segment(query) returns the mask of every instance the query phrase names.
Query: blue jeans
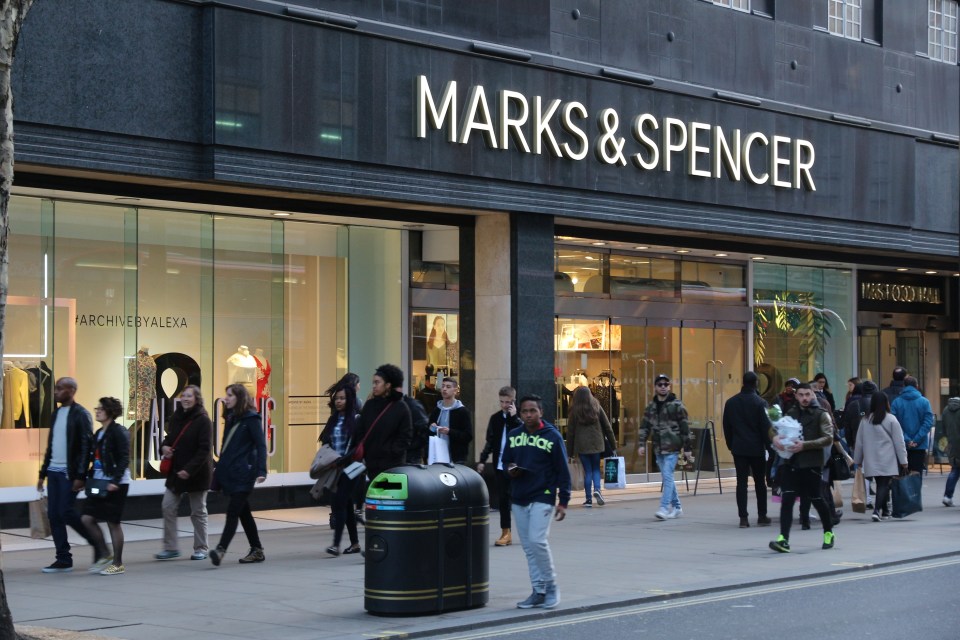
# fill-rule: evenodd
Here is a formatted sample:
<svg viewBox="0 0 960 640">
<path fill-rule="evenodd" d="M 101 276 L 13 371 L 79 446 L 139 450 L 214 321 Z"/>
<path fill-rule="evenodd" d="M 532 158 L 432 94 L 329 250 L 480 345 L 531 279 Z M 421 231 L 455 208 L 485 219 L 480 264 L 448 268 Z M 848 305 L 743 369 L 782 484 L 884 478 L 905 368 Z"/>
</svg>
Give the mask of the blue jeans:
<svg viewBox="0 0 960 640">
<path fill-rule="evenodd" d="M 952 465 L 951 470 L 947 478 L 944 495 L 949 498 L 953 499 L 954 492 L 957 484 L 960 479 L 960 466 Z"/>
<path fill-rule="evenodd" d="M 88 532 L 75 508 L 77 492 L 73 490 L 73 483 L 64 472 L 52 471 L 47 474 L 48 512 L 52 536 L 55 544 L 57 561 L 72 566 L 72 556 L 66 526 L 70 526 L 75 530 L 87 541 L 92 543 Z"/>
<path fill-rule="evenodd" d="M 586 497 L 588 503 L 592 502 L 593 491 L 601 492 L 601 484 L 600 453 L 593 454 L 580 454 L 580 458 L 584 474 L 584 486 Z"/>
<path fill-rule="evenodd" d="M 542 594 L 546 592 L 547 585 L 555 582 L 555 571 L 548 540 L 549 532 L 553 517 L 554 509 L 553 505 L 537 502 L 527 505 L 512 504 L 514 527 L 520 537 L 521 543 L 527 560 L 530 579 L 533 591 Z"/>
<path fill-rule="evenodd" d="M 663 489 L 660 504 L 660 508 L 667 511 L 671 506 L 678 509 L 682 507 L 678 495 L 674 479 L 674 473 L 679 456 L 679 452 L 671 453 L 656 453 L 656 461 L 661 473 Z"/>
</svg>

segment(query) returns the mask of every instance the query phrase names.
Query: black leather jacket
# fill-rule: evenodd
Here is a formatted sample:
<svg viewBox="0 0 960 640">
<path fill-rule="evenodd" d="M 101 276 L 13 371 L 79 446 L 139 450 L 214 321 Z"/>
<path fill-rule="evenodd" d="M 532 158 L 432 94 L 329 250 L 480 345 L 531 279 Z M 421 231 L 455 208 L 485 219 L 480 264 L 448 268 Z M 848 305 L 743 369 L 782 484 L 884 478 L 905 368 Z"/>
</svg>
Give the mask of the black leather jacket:
<svg viewBox="0 0 960 640">
<path fill-rule="evenodd" d="M 72 404 L 58 407 L 53 413 L 50 425 L 55 424 L 58 413 L 63 410 L 69 411 L 67 419 L 67 476 L 72 481 L 85 479 L 93 451 L 93 440 L 92 417 L 86 409 L 77 403 Z M 51 425 L 48 436 L 48 442 L 43 463 L 39 472 L 39 478 L 42 482 L 46 477 L 52 453 L 52 442 L 54 429 Z"/>
<path fill-rule="evenodd" d="M 130 459 L 130 444 L 128 430 L 114 421 L 105 427 L 100 429 L 94 437 L 94 453 L 99 449 L 100 459 L 104 475 L 114 484 L 119 485 L 129 465 Z M 93 477 L 93 469 L 92 464 L 87 477 Z M 105 430 L 102 440 L 97 440 L 100 432 Z"/>
</svg>

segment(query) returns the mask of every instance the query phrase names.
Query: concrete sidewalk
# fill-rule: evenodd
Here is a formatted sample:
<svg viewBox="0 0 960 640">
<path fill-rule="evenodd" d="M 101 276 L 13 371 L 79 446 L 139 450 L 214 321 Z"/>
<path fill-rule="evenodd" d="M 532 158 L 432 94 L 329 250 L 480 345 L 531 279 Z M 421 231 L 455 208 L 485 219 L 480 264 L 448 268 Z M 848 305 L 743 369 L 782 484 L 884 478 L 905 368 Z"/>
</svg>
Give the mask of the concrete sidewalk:
<svg viewBox="0 0 960 640">
<path fill-rule="evenodd" d="M 684 517 L 664 522 L 655 520 L 657 487 L 639 487 L 607 494 L 608 505 L 589 509 L 573 505 L 565 521 L 554 524 L 550 537 L 562 596 L 560 608 L 551 612 L 521 611 L 514 604 L 530 592 L 526 564 L 520 544 L 490 550 L 490 602 L 485 608 L 417 617 L 375 617 L 363 611 L 364 560 L 356 556 L 328 557 L 323 550 L 331 541 L 326 508 L 257 512 L 268 561 L 258 565 L 240 566 L 236 560 L 247 551 L 241 531 L 220 568 L 184 557 L 161 563 L 151 558 L 159 548 L 161 520 L 124 523 L 126 575 L 111 577 L 86 574 L 89 548 L 75 548 L 76 571 L 68 574 L 42 574 L 39 570 L 53 560 L 52 542 L 30 540 L 23 531 L 3 531 L 3 563 L 7 593 L 16 624 L 89 632 L 99 636 L 141 640 L 254 638 L 258 640 L 383 637 L 403 634 L 428 635 L 445 630 L 470 628 L 639 600 L 663 598 L 676 593 L 720 589 L 782 579 L 854 570 L 872 565 L 960 553 L 960 509 L 940 505 L 945 478 L 934 470 L 924 481 L 925 511 L 903 520 L 872 523 L 868 516 L 849 511 L 850 481 L 842 487 L 847 504 L 834 551 L 822 551 L 818 522 L 811 531 L 792 530 L 792 554 L 776 554 L 766 544 L 776 536 L 778 503 L 769 505 L 774 527 L 739 529 L 732 484 L 726 482 L 721 496 L 715 482 L 701 485 L 700 496 L 681 493 Z M 189 552 L 190 518 L 182 518 L 181 552 Z M 222 516 L 211 516 L 211 544 L 222 527 Z M 491 513 L 490 543 L 499 535 L 497 514 Z M 571 505 L 582 503 L 582 492 L 575 492 Z M 751 503 L 751 523 L 757 518 Z"/>
</svg>

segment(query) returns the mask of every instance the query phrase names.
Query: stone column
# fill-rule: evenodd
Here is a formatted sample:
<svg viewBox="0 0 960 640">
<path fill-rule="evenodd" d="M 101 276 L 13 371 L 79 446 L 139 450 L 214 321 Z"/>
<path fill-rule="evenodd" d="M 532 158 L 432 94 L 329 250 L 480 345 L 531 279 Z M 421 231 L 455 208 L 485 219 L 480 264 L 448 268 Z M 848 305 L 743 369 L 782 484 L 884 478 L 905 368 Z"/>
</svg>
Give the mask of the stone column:
<svg viewBox="0 0 960 640">
<path fill-rule="evenodd" d="M 487 420 L 498 408 L 498 392 L 501 387 L 511 384 L 512 343 L 511 288 L 511 245 L 510 216 L 506 214 L 479 215 L 475 220 L 474 235 L 474 329 L 475 340 L 473 389 L 474 393 L 475 453 L 479 454 L 485 443 Z"/>
<path fill-rule="evenodd" d="M 536 394 L 543 398 L 544 419 L 554 422 L 556 411 L 554 369 L 554 320 L 555 314 L 554 271 L 554 221 L 552 216 L 514 213 L 510 217 L 511 250 L 510 255 L 510 289 L 512 293 L 511 324 L 511 378 L 519 395 Z"/>
</svg>

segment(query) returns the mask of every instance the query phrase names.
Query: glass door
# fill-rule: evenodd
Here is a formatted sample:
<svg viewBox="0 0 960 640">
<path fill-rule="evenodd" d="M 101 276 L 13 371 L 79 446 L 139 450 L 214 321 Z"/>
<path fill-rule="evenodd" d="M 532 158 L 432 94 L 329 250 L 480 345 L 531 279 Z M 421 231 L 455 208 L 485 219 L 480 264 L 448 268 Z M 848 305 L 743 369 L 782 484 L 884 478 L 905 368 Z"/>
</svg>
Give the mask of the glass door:
<svg viewBox="0 0 960 640">
<path fill-rule="evenodd" d="M 682 331 L 682 376 L 681 385 L 674 385 L 675 392 L 680 396 L 688 412 L 691 428 L 698 430 L 698 439 L 706 435 L 699 430 L 712 426 L 719 445 L 723 440 L 721 424 L 723 407 L 726 400 L 740 391 L 742 373 L 744 369 L 744 347 L 745 325 L 734 323 L 684 321 Z M 722 445 L 717 447 L 720 465 L 732 465 L 732 458 L 727 447 Z M 712 460 L 703 460 L 701 469 L 712 470 Z"/>
<path fill-rule="evenodd" d="M 674 391 L 678 393 L 680 377 L 680 327 L 678 322 L 673 325 L 619 325 L 621 335 L 620 366 L 622 372 L 620 425 L 618 434 L 619 453 L 624 456 L 628 473 L 647 473 L 655 469 L 649 450 L 645 460 L 637 455 L 637 436 L 645 407 L 653 398 L 653 382 L 657 375 L 664 374 L 676 381 Z"/>
</svg>

